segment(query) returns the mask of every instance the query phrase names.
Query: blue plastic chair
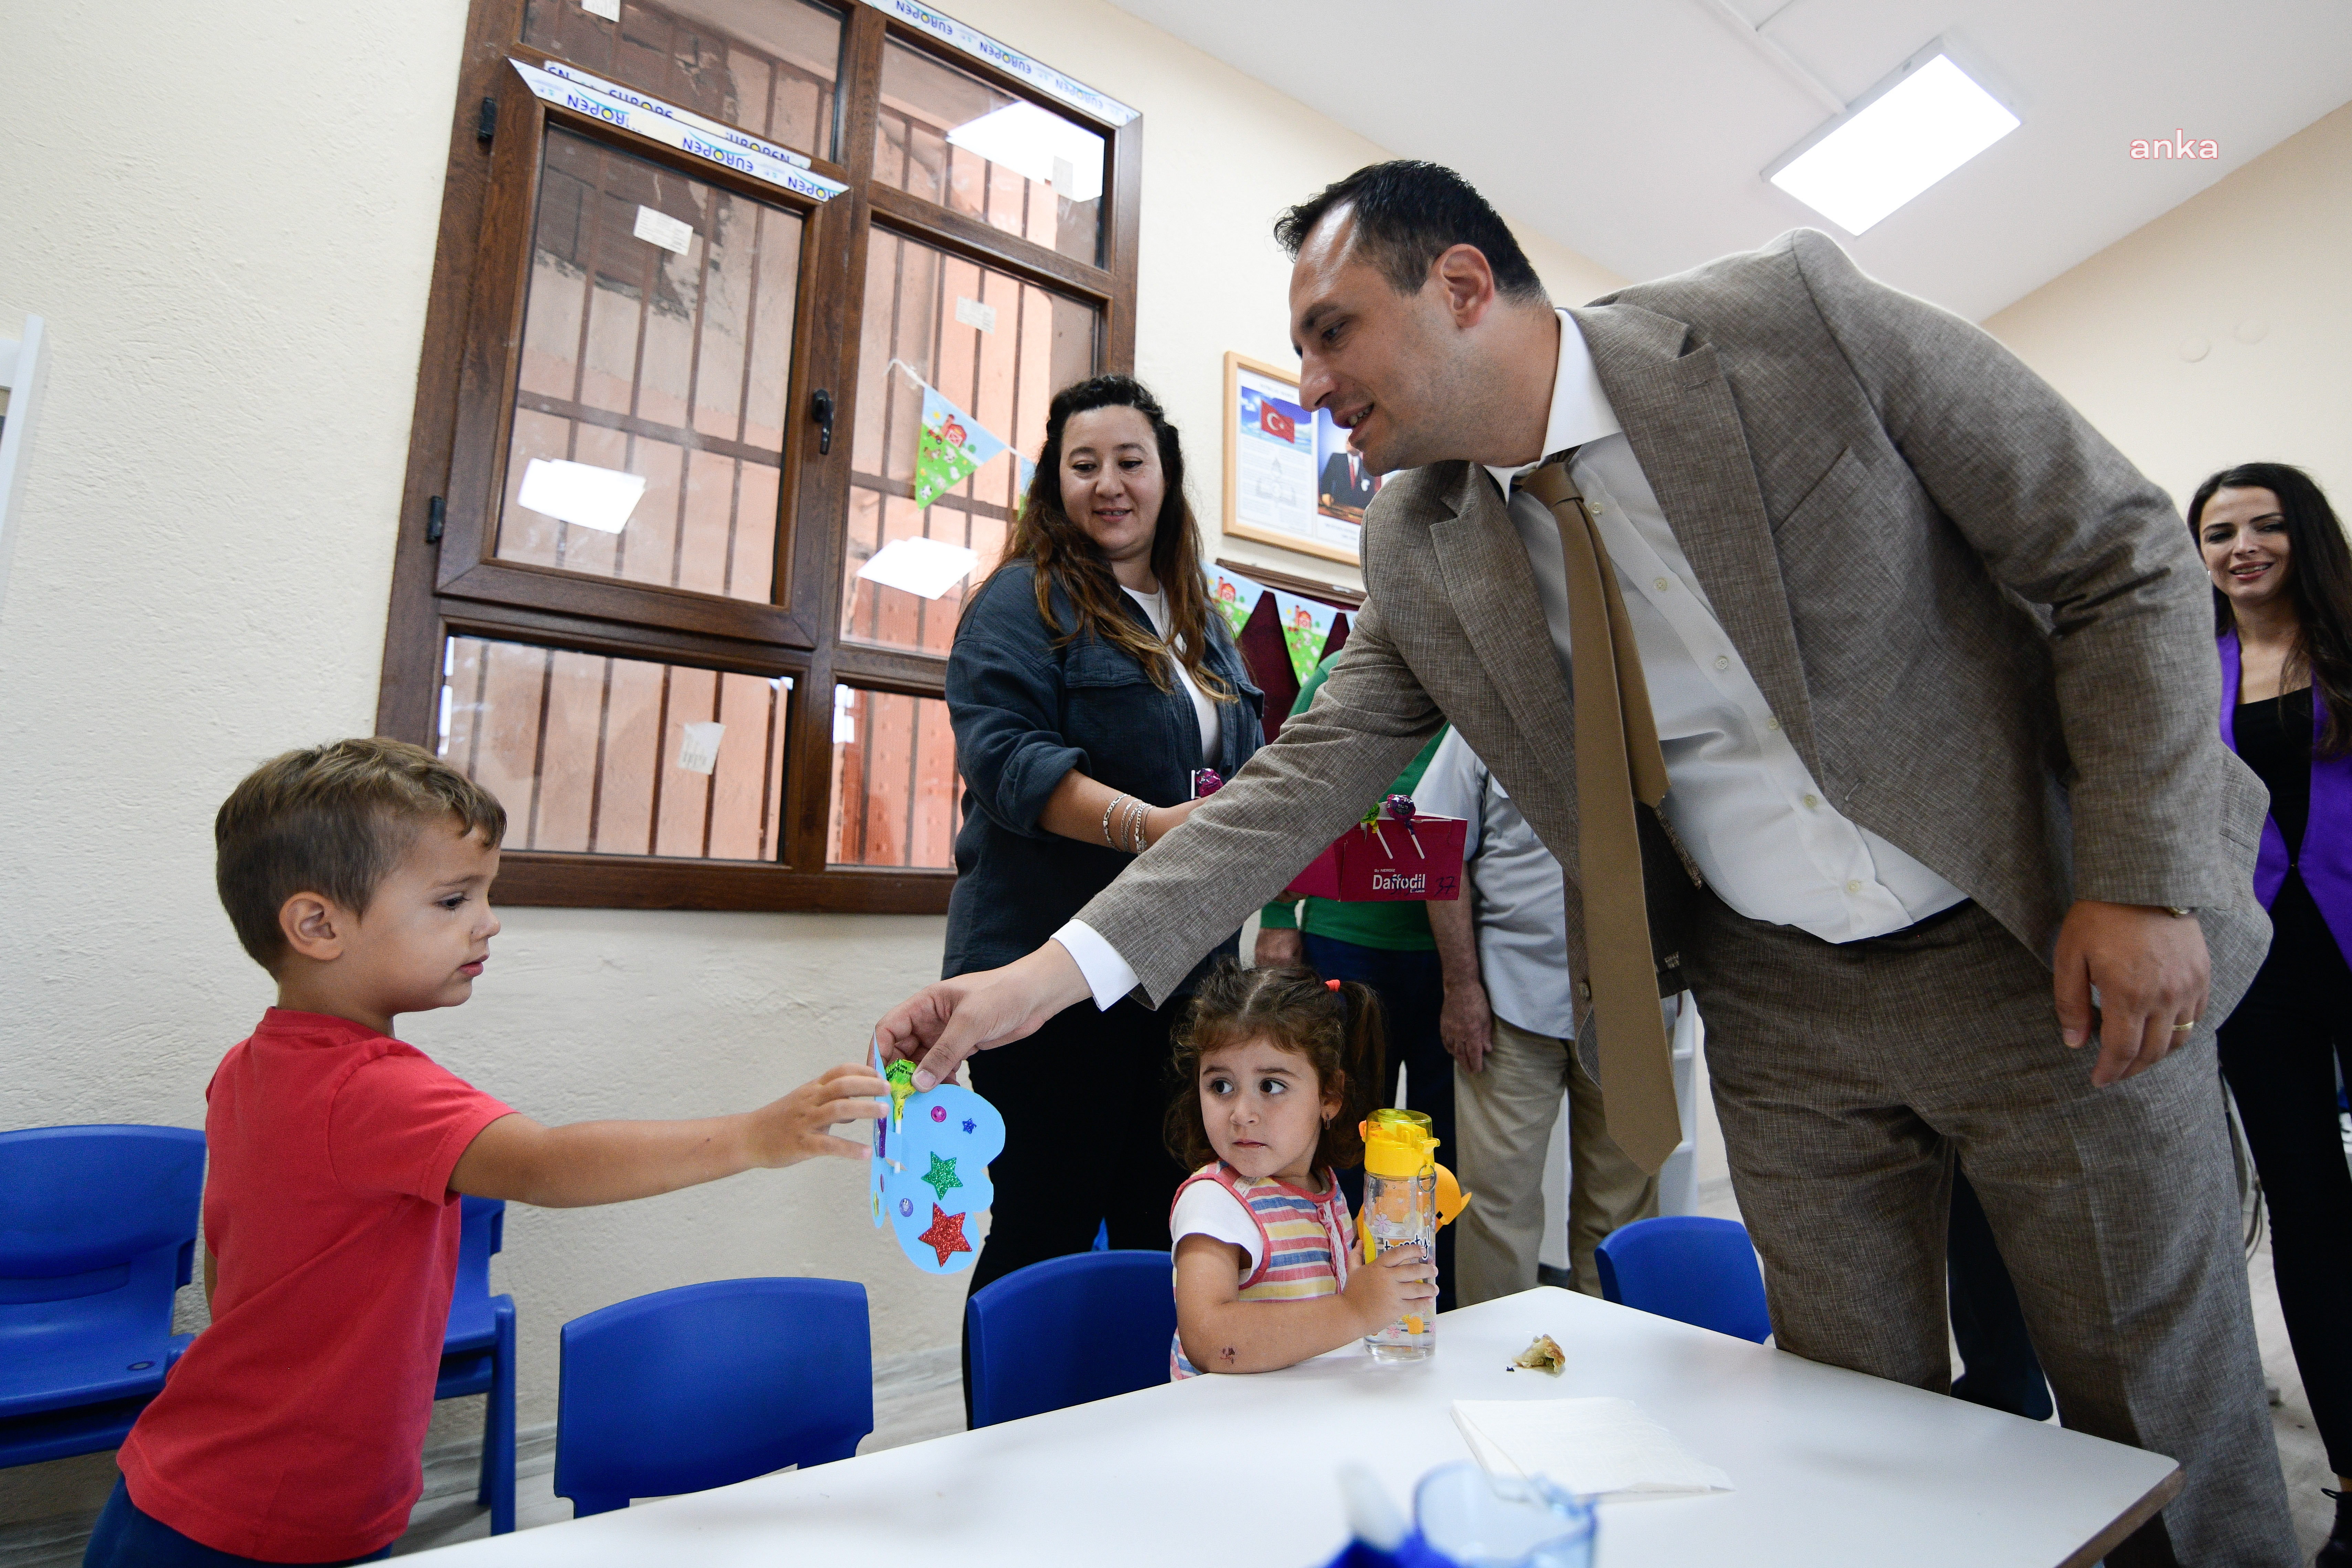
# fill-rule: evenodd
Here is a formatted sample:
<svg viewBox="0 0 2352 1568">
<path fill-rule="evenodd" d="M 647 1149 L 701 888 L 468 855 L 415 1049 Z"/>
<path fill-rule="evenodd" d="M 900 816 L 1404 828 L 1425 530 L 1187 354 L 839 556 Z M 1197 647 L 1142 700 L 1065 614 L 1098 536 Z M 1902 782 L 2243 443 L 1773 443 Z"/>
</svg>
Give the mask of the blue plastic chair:
<svg viewBox="0 0 2352 1568">
<path fill-rule="evenodd" d="M 492 1535 L 511 1532 L 515 1527 L 516 1363 L 516 1316 L 512 1296 L 488 1294 L 489 1258 L 502 1249 L 505 1202 L 465 1195 L 462 1199 L 462 1233 L 459 1257 L 435 1400 L 487 1394 L 482 1458 L 477 1501 L 490 1508 Z"/>
<path fill-rule="evenodd" d="M 668 1496 L 723 1486 L 796 1465 L 803 1468 L 850 1457 L 874 1426 L 870 1333 L 866 1289 L 861 1284 L 826 1279 L 767 1278 L 709 1282 L 648 1294 L 572 1320 L 562 1329 L 554 1492 L 573 1501 L 575 1518 L 627 1507 L 632 1498 Z"/>
<path fill-rule="evenodd" d="M 1064 1256 L 1025 1267 L 982 1288 L 967 1300 L 967 1319 L 972 1426 L 977 1428 L 1167 1383 L 1171 1343 L 1177 1325 L 1168 1252 L 1118 1249 Z"/>
<path fill-rule="evenodd" d="M 118 1447 L 192 1337 L 171 1332 L 174 1291 L 193 1279 L 205 1159 L 204 1134 L 194 1130 L 138 1125 L 94 1125 L 33 1129 L 0 1133 L 0 1468 L 22 1465 Z"/>
<path fill-rule="evenodd" d="M 1744 1226 L 1731 1220 L 1677 1215 L 1633 1222 L 1603 1237 L 1596 1250 L 1596 1263 L 1604 1300 L 1759 1343 L 1770 1337 L 1771 1328 L 1759 1264 Z"/>
</svg>

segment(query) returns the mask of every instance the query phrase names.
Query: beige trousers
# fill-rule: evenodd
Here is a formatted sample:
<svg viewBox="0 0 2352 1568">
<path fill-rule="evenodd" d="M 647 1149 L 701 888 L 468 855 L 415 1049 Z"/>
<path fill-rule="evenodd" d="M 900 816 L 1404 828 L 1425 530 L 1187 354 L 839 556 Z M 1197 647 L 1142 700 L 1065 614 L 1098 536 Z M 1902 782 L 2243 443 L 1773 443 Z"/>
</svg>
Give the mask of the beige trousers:
<svg viewBox="0 0 2352 1568">
<path fill-rule="evenodd" d="M 1570 1102 L 1570 1193 L 1569 1243 L 1573 1287 L 1589 1295 L 1601 1295 L 1592 1253 L 1599 1241 L 1618 1226 L 1657 1213 L 1657 1184 L 1620 1151 L 1606 1131 L 1601 1088 L 1580 1063 L 1570 1042 L 1530 1033 L 1496 1017 L 1493 1020 L 1492 1047 L 1477 1074 L 1454 1067 L 1455 1174 L 1474 1198 L 1461 1221 L 1455 1245 L 1456 1296 L 1464 1307 L 1536 1287 L 1545 1220 L 1542 1182 L 1549 1142 L 1564 1090 Z"/>
</svg>

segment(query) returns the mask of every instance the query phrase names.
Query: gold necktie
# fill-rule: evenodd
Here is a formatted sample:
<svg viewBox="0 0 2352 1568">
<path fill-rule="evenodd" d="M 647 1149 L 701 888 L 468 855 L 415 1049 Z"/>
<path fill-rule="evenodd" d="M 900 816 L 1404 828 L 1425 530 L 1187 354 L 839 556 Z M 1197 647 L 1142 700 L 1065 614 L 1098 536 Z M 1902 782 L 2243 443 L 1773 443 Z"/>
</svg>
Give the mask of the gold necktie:
<svg viewBox="0 0 2352 1568">
<path fill-rule="evenodd" d="M 1667 775 L 1636 644 L 1608 554 L 1562 454 L 1521 478 L 1519 485 L 1547 506 L 1559 527 L 1567 569 L 1576 763 L 1579 872 L 1582 898 L 1591 1018 L 1599 1026 L 1601 1079 L 1610 1132 L 1624 1154 L 1654 1173 L 1682 1140 L 1650 932 L 1634 802 L 1655 808 L 1666 795 Z"/>
</svg>

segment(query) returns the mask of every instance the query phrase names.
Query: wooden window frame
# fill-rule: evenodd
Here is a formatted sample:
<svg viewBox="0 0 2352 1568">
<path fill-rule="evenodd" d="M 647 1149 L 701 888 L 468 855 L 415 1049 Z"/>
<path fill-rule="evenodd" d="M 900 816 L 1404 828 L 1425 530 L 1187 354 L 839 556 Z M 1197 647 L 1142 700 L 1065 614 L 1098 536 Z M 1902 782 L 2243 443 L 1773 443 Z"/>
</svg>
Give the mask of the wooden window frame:
<svg viewBox="0 0 2352 1568">
<path fill-rule="evenodd" d="M 814 171 L 849 186 L 827 204 L 812 204 L 651 140 L 536 99 L 508 62 L 551 58 L 521 43 L 526 0 L 473 0 L 459 76 L 397 540 L 377 715 L 378 733 L 432 745 L 446 638 L 470 636 L 793 679 L 776 864 L 509 849 L 492 897 L 514 905 L 896 913 L 943 913 L 953 871 L 827 866 L 835 685 L 942 699 L 946 658 L 840 640 L 867 237 L 877 224 L 1099 307 L 1098 368 L 1132 372 L 1139 225 L 1140 119 L 1118 125 L 1097 119 L 856 0 L 828 0 L 844 16 L 843 46 L 834 98 L 833 160 L 814 159 Z M 735 194 L 805 216 L 779 504 L 775 604 L 766 605 L 502 561 L 488 553 L 502 496 L 544 143 L 551 126 L 576 133 Z M 1086 126 L 1108 143 L 1098 268 L 875 181 L 873 169 L 885 39 L 899 42 Z M 810 403 L 818 387 L 834 395 L 835 440 L 822 456 Z M 495 102 L 495 134 L 481 138 L 486 102 Z"/>
</svg>

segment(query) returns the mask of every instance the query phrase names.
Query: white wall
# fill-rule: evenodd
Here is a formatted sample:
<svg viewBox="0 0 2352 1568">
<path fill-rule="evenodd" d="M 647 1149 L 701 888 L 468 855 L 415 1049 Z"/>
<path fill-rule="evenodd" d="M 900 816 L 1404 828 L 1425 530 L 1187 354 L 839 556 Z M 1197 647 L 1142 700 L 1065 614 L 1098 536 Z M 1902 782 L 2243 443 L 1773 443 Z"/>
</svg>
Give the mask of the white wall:
<svg viewBox="0 0 2352 1568">
<path fill-rule="evenodd" d="M 0 165 L 10 173 L 0 235 L 0 322 L 44 314 L 54 356 L 0 635 L 0 1127 L 97 1121 L 202 1124 L 202 1089 L 221 1051 L 251 1028 L 271 991 L 236 946 L 211 890 L 210 816 L 239 775 L 279 750 L 372 728 L 394 535 L 464 18 L 463 0 L 388 6 L 202 7 L 125 0 L 13 16 L 0 58 Z M 863 1050 L 872 1019 L 938 970 L 939 920 L 511 909 L 473 1004 L 407 1020 L 403 1033 L 462 1074 L 541 1119 L 706 1113 L 751 1105 Z M 1204 520 L 1215 509 L 1224 350 L 1287 363 L 1283 262 L 1268 234 L 1275 212 L 1382 151 L 1097 0 L 972 0 L 962 17 L 1139 108 L 1148 118 L 1139 367 L 1192 436 Z M 862 1279 L 872 1291 L 877 1356 L 954 1342 L 961 1289 L 913 1270 L 866 1220 L 852 1166 L 767 1173 L 620 1209 L 512 1213 L 493 1284 L 518 1296 L 522 1334 L 521 1421 L 551 1419 L 559 1324 L 610 1301 L 696 1279 L 769 1272 Z M 0 1472 L 0 1520 L 57 1512 L 111 1479 L 102 1462 Z M 1554 245 L 1530 247 L 1560 297 L 1581 300 L 1617 280 Z M 182 88 L 133 96 L 121 71 L 126 39 Z"/>
<path fill-rule="evenodd" d="M 1223 353 L 1231 350 L 1283 368 L 1297 366 L 1287 331 L 1287 264 L 1271 236 L 1275 216 L 1340 175 L 1392 154 L 1285 95 L 1100 0 L 955 0 L 950 14 L 1142 110 L 1145 156 L 1137 370 L 1186 435 L 1194 504 L 1205 531 L 1218 528 L 1222 497 Z M 1557 301 L 1578 304 L 1628 281 L 1542 236 L 1523 228 L 1518 237 Z M 1353 567 L 1246 540 L 1212 539 L 1211 552 L 1361 587 Z"/>
<path fill-rule="evenodd" d="M 2347 104 L 1988 320 L 1984 324 L 2049 380 L 2184 507 L 2200 480 L 2220 468 L 2248 460 L 2282 460 L 2308 468 L 2329 493 L 2340 516 L 2352 517 L 2352 104 Z"/>
</svg>

